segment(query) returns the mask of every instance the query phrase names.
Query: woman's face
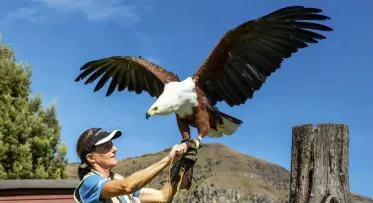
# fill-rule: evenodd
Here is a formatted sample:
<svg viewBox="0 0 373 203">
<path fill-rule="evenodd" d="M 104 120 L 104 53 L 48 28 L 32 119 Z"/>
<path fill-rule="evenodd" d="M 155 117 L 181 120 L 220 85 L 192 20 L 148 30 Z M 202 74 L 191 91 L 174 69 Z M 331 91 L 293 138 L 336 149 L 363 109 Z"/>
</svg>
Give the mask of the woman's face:
<svg viewBox="0 0 373 203">
<path fill-rule="evenodd" d="M 93 156 L 91 158 L 93 159 L 94 163 L 98 165 L 103 168 L 110 169 L 116 166 L 117 165 L 116 154 L 117 149 L 116 148 L 113 144 L 111 140 L 107 142 L 96 146 L 95 147 L 93 151 L 89 156 Z"/>
</svg>

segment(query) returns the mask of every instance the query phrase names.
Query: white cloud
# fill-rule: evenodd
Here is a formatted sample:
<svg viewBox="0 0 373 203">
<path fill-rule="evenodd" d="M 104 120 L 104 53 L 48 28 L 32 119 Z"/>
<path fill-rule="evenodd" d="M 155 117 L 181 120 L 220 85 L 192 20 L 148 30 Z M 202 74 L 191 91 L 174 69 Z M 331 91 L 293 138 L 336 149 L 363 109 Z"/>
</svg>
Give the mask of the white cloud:
<svg viewBox="0 0 373 203">
<path fill-rule="evenodd" d="M 160 59 L 152 56 L 145 56 L 144 58 L 149 61 L 159 66 L 162 66 L 161 63 Z"/>
<path fill-rule="evenodd" d="M 137 33 L 136 36 L 145 52 L 153 52 L 153 39 L 149 36 L 141 33 Z"/>
<path fill-rule="evenodd" d="M 15 11 L 11 11 L 8 15 L 4 21 L 8 23 L 20 20 L 27 20 L 35 23 L 46 22 L 54 15 L 66 15 L 74 14 L 82 16 L 86 19 L 92 21 L 115 21 L 122 24 L 130 24 L 138 22 L 140 19 L 140 17 L 136 9 L 137 9 L 136 5 L 130 4 L 124 4 L 124 2 L 120 0 L 30 0 L 30 6 L 16 9 Z"/>
<path fill-rule="evenodd" d="M 145 6 L 144 5 L 144 10 L 150 12 L 154 11 L 153 10 L 153 6 L 149 5 Z"/>
<path fill-rule="evenodd" d="M 3 23 L 7 24 L 20 20 L 24 20 L 26 19 L 33 23 L 39 23 L 44 22 L 47 20 L 46 16 L 39 12 L 37 8 L 18 8 L 17 10 L 9 12 L 8 14 L 3 21 Z"/>
<path fill-rule="evenodd" d="M 153 39 L 149 36 L 141 33 L 137 33 L 136 37 L 137 37 L 140 42 L 142 46 L 142 48 L 145 54 L 145 56 L 143 56 L 143 58 L 152 62 L 160 66 L 161 66 L 161 62 L 160 59 L 155 56 L 154 55 L 155 51 L 153 49 Z"/>
</svg>

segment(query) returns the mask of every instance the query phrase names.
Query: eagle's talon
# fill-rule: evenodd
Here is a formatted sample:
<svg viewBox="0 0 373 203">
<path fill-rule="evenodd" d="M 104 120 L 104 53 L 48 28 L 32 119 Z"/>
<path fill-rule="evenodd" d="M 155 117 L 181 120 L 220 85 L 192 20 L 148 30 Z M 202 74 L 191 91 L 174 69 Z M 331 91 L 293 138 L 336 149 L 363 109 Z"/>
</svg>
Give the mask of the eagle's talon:
<svg viewBox="0 0 373 203">
<path fill-rule="evenodd" d="M 199 139 L 193 139 L 193 141 L 195 144 L 196 149 L 198 149 L 202 147 L 202 146 Z"/>
<path fill-rule="evenodd" d="M 190 140 L 192 138 L 188 137 L 190 138 L 185 138 L 181 140 L 181 143 L 184 143 Z"/>
</svg>

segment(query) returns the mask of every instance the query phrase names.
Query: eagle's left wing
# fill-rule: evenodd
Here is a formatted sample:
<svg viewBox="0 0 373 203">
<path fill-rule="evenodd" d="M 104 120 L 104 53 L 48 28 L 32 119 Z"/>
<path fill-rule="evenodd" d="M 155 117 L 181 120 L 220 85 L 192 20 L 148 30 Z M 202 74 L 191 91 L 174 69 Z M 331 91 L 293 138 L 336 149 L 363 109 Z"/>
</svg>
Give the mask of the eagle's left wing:
<svg viewBox="0 0 373 203">
<path fill-rule="evenodd" d="M 111 77 L 111 81 L 107 91 L 106 96 L 111 95 L 116 88 L 121 92 L 127 88 L 129 92 L 135 91 L 138 95 L 145 91 L 152 97 L 159 97 L 162 93 L 164 89 L 164 85 L 169 82 L 176 81 L 180 81 L 177 75 L 147 60 L 133 56 L 112 56 L 114 57 L 103 58 L 96 60 L 90 61 L 83 65 L 80 69 L 82 72 L 75 80 L 76 82 L 88 77 L 84 84 L 92 83 L 101 76 L 102 76 L 95 87 L 94 91 L 100 90 Z"/>
<path fill-rule="evenodd" d="M 255 91 L 259 90 L 267 78 L 280 67 L 283 60 L 290 57 L 300 49 L 309 46 L 305 43 L 317 43 L 317 39 L 324 39 L 326 38 L 322 35 L 309 30 L 314 30 L 331 31 L 332 28 L 320 24 L 309 22 L 301 22 L 301 20 L 325 20 L 330 18 L 319 13 L 323 10 L 315 8 L 307 8 L 300 6 L 292 6 L 280 9 L 258 19 L 246 22 L 227 32 L 219 41 L 212 51 L 193 76 L 195 80 L 196 85 L 200 87 L 213 105 L 220 101 L 224 101 L 230 106 L 244 104 L 248 98 L 252 98 Z"/>
</svg>

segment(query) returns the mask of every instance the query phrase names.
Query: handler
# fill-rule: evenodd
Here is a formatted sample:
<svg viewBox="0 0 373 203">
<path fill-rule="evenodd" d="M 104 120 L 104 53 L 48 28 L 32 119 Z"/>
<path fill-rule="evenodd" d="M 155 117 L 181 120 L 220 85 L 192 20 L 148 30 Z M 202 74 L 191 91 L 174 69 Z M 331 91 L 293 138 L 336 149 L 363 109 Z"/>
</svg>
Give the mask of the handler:
<svg viewBox="0 0 373 203">
<path fill-rule="evenodd" d="M 171 161 L 177 159 L 186 152 L 188 147 L 185 143 L 173 146 L 169 154 L 161 160 L 146 168 L 136 172 L 125 178 L 118 174 L 112 172 L 112 168 L 117 165 L 116 154 L 117 148 L 113 145 L 112 140 L 122 136 L 121 130 L 115 130 L 111 132 L 106 132 L 101 128 L 91 128 L 81 134 L 77 142 L 77 153 L 81 160 L 78 171 L 78 176 L 81 181 L 74 192 L 74 198 L 76 202 L 93 203 L 114 203 L 118 202 L 129 203 L 171 202 L 176 192 L 176 187 L 167 182 L 161 190 L 143 187 L 148 184 L 159 172 L 169 165 Z"/>
</svg>

